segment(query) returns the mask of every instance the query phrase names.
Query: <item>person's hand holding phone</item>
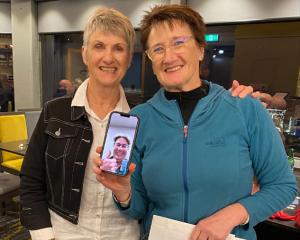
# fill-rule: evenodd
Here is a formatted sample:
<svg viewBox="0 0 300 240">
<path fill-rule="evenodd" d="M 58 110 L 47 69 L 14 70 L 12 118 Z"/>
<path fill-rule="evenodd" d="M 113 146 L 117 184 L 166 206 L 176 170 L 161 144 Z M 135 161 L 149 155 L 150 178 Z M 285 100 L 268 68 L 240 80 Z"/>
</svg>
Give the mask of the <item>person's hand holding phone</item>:
<svg viewBox="0 0 300 240">
<path fill-rule="evenodd" d="M 131 162 L 128 169 L 128 173 L 124 176 L 117 175 L 106 172 L 102 169 L 104 161 L 99 157 L 102 150 L 102 147 L 97 147 L 96 152 L 97 153 L 94 159 L 94 163 L 93 170 L 96 175 L 96 179 L 101 183 L 107 188 L 111 190 L 114 194 L 118 201 L 122 202 L 128 200 L 128 197 L 129 199 L 131 193 L 131 189 L 130 178 L 135 169 L 135 164 Z"/>
</svg>

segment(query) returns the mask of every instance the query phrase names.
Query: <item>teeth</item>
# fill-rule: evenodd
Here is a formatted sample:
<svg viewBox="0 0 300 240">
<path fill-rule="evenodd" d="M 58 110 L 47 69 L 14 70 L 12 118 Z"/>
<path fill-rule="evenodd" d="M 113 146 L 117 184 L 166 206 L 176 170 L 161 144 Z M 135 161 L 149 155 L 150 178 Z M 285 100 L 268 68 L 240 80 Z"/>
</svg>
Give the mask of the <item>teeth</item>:
<svg viewBox="0 0 300 240">
<path fill-rule="evenodd" d="M 164 71 L 168 72 L 171 72 L 179 70 L 181 67 L 182 66 L 178 66 L 170 68 L 169 68 Z"/>
<path fill-rule="evenodd" d="M 117 69 L 118 68 L 112 67 L 101 67 L 99 68 L 103 71 L 111 72 L 115 72 Z"/>
</svg>

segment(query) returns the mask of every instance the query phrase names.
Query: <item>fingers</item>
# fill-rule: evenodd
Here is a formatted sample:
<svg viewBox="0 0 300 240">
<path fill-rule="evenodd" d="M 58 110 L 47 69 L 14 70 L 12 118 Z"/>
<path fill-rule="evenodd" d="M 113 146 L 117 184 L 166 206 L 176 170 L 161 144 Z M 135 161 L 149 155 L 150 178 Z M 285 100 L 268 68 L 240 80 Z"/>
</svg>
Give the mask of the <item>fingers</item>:
<svg viewBox="0 0 300 240">
<path fill-rule="evenodd" d="M 196 226 L 195 228 L 194 226 L 194 229 L 191 235 L 190 240 L 211 240 L 209 239 L 213 240 L 214 238 L 208 234 L 202 231 L 201 230 L 200 228 Z"/>
<path fill-rule="evenodd" d="M 243 87 L 245 88 L 240 92 L 238 96 L 241 98 L 243 98 L 247 96 L 247 95 L 251 95 L 253 92 L 253 87 L 251 86 L 245 86 L 247 87 Z"/>
<path fill-rule="evenodd" d="M 102 163 L 102 161 L 98 155 L 96 155 L 93 159 L 93 161 L 94 165 L 99 167 Z"/>
<path fill-rule="evenodd" d="M 92 169 L 95 174 L 98 175 L 101 173 L 101 169 L 99 167 L 93 166 Z"/>
<path fill-rule="evenodd" d="M 102 182 L 105 180 L 105 177 L 101 175 L 96 175 L 96 177 L 97 181 Z"/>
<path fill-rule="evenodd" d="M 257 91 L 254 92 L 250 95 L 254 98 L 258 98 L 258 100 L 261 96 L 261 92 Z"/>
<path fill-rule="evenodd" d="M 102 151 L 102 146 L 98 146 L 96 149 L 96 151 L 99 155 Z"/>
<path fill-rule="evenodd" d="M 101 174 L 102 172 L 101 168 L 100 167 L 102 163 L 101 159 L 98 157 L 99 158 L 95 158 L 93 159 L 94 163 L 94 166 L 92 168 L 93 172 L 97 175 Z"/>
<path fill-rule="evenodd" d="M 241 85 L 237 86 L 234 90 L 233 88 L 232 91 L 231 95 L 235 97 L 243 98 L 247 96 L 247 95 L 251 95 L 253 92 L 253 88 L 252 86 L 248 86 Z"/>
<path fill-rule="evenodd" d="M 98 181 L 103 184 L 107 187 L 105 184 L 105 181 L 109 181 L 116 176 L 113 175 L 108 173 L 107 173 L 102 169 L 100 167 L 94 166 L 93 169 L 93 171 L 96 175 L 97 182 Z"/>
<path fill-rule="evenodd" d="M 110 149 L 107 154 L 106 158 L 110 158 L 111 154 L 111 153 Z"/>
<path fill-rule="evenodd" d="M 196 226 L 195 226 L 190 237 L 190 240 L 197 240 L 199 235 L 200 235 L 200 229 Z"/>
<path fill-rule="evenodd" d="M 102 170 L 101 172 L 100 166 L 102 165 L 102 161 L 98 155 L 96 155 L 93 159 L 93 165 L 92 169 L 94 173 L 98 175 L 101 174 Z"/>
<path fill-rule="evenodd" d="M 266 109 L 269 104 L 271 104 L 272 100 L 272 99 L 271 95 L 264 93 L 262 93 L 258 91 L 254 92 L 251 95 L 252 97 L 257 99 L 261 101 L 262 104 Z"/>
<path fill-rule="evenodd" d="M 190 240 L 214 240 L 217 239 L 213 237 L 204 232 L 198 232 L 200 233 L 191 236 Z"/>
<path fill-rule="evenodd" d="M 135 170 L 136 166 L 136 164 L 132 163 L 131 162 L 128 168 L 128 174 L 131 175 L 132 175 Z"/>
<path fill-rule="evenodd" d="M 231 95 L 235 97 L 238 96 L 239 91 L 240 93 L 240 89 L 239 87 L 240 85 L 238 81 L 237 80 L 233 80 L 231 90 Z"/>
<path fill-rule="evenodd" d="M 237 80 L 233 80 L 232 84 L 232 88 L 231 86 L 232 90 L 233 90 L 239 86 L 240 85 L 238 81 Z"/>
<path fill-rule="evenodd" d="M 238 86 L 231 90 L 231 94 L 233 97 L 237 97 L 244 88 L 243 84 L 242 86 Z"/>
<path fill-rule="evenodd" d="M 247 95 L 251 95 L 253 92 L 253 88 L 252 86 L 248 86 L 240 85 L 240 84 L 237 80 L 233 80 L 231 90 L 231 95 L 235 97 L 240 96 L 238 97 L 243 98 L 247 96 Z"/>
</svg>

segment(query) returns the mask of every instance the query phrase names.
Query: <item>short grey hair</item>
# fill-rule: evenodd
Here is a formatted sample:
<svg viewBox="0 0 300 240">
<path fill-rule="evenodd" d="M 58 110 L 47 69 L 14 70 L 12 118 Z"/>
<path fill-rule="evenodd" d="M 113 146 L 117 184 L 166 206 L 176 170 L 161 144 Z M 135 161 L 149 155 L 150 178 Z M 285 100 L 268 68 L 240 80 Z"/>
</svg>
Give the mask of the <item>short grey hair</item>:
<svg viewBox="0 0 300 240">
<path fill-rule="evenodd" d="M 129 19 L 125 15 L 118 11 L 114 9 L 110 8 L 98 8 L 89 18 L 85 27 L 83 37 L 83 44 L 85 47 L 88 43 L 90 37 L 95 31 L 100 30 L 106 32 L 110 32 L 124 38 L 124 39 L 128 45 L 130 53 L 133 53 L 134 49 L 135 33 L 134 29 Z"/>
</svg>

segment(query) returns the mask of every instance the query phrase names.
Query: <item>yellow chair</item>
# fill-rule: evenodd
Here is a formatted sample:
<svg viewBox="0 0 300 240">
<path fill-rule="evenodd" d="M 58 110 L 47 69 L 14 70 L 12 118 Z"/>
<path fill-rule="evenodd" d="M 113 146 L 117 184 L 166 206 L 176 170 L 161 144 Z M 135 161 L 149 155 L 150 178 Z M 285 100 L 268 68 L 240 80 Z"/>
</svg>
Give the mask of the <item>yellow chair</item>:
<svg viewBox="0 0 300 240">
<path fill-rule="evenodd" d="M 5 142 L 22 140 L 27 139 L 27 132 L 25 115 L 23 114 L 17 114 L 15 115 L 0 115 L 0 142 Z M 22 164 L 23 160 L 22 156 L 4 151 L 1 151 L 1 164 L 0 169 L 9 172 L 13 174 L 19 174 Z"/>
</svg>

